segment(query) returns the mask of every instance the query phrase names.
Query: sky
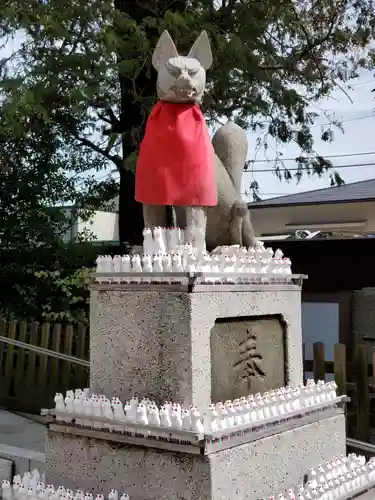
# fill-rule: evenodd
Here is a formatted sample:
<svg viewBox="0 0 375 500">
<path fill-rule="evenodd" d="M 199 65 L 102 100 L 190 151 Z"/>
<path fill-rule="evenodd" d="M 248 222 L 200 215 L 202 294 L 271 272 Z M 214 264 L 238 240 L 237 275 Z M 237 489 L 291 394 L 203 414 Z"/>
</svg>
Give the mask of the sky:
<svg viewBox="0 0 375 500">
<path fill-rule="evenodd" d="M 375 79 L 372 73 L 363 71 L 357 79 L 351 81 L 345 89 L 351 100 L 340 90 L 335 91 L 331 96 L 313 106 L 312 110 L 320 114 L 316 121 L 316 125 L 312 129 L 315 141 L 315 150 L 321 155 L 331 160 L 346 183 L 375 178 L 375 94 L 370 91 L 375 87 Z M 265 152 L 261 149 L 257 151 L 256 142 L 259 132 L 255 134 L 248 132 L 249 147 L 248 160 L 255 160 L 254 167 L 251 172 L 243 173 L 242 196 L 252 202 L 249 186 L 252 181 L 256 180 L 259 184 L 260 198 L 265 199 L 300 192 L 324 188 L 330 186 L 329 174 L 322 177 L 304 177 L 298 185 L 295 180 L 288 182 L 280 182 L 273 172 L 263 172 L 272 169 L 272 161 L 276 156 L 272 148 L 276 148 L 275 144 L 269 143 L 271 147 Z M 320 140 L 322 129 L 327 123 L 327 114 L 332 118 L 342 122 L 344 129 L 344 135 L 339 129 L 334 129 L 334 140 L 330 143 L 325 143 Z M 278 146 L 278 150 L 284 159 L 292 159 L 292 161 L 286 161 L 287 166 L 293 169 L 296 165 L 293 159 L 301 154 L 296 144 L 290 144 L 283 147 Z M 20 46 L 21 37 L 10 42 L 4 50 L 0 50 L 0 58 L 7 57 Z M 328 158 L 338 154 L 338 158 Z M 362 165 L 371 163 L 374 165 Z"/>
<path fill-rule="evenodd" d="M 351 89 L 345 88 L 352 101 L 340 90 L 335 91 L 331 96 L 317 103 L 311 110 L 321 113 L 312 129 L 314 137 L 314 147 L 317 152 L 331 161 L 346 183 L 361 181 L 375 177 L 375 93 L 370 92 L 375 86 L 375 79 L 372 73 L 363 70 L 359 78 L 350 82 Z M 249 192 L 249 185 L 254 179 L 259 183 L 260 198 L 265 199 L 283 195 L 330 187 L 330 176 L 303 178 L 298 185 L 295 180 L 289 182 L 281 181 L 271 172 L 261 172 L 266 169 L 272 169 L 272 161 L 266 162 L 276 157 L 276 153 L 269 148 L 267 152 L 260 150 L 256 153 L 256 161 L 254 165 L 254 173 L 245 173 L 243 177 L 243 196 L 251 201 L 252 197 L 246 197 L 245 192 Z M 342 122 L 344 129 L 344 134 L 338 129 L 334 128 L 334 140 L 330 143 L 326 143 L 320 140 L 322 126 L 329 124 L 323 112 L 332 118 Z M 278 149 L 284 159 L 297 157 L 300 153 L 299 147 L 294 144 L 290 144 Z M 248 160 L 254 159 L 257 134 L 248 133 L 249 147 Z M 285 161 L 286 165 L 291 168 L 296 167 L 295 161 Z M 328 158 L 337 154 L 338 158 Z M 367 163 L 374 163 L 369 166 L 363 166 Z"/>
</svg>

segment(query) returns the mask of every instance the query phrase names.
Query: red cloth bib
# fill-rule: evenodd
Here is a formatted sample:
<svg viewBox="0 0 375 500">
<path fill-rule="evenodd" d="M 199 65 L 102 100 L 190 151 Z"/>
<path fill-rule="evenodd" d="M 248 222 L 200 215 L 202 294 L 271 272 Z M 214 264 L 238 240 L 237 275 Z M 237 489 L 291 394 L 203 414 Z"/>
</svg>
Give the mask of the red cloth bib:
<svg viewBox="0 0 375 500">
<path fill-rule="evenodd" d="M 207 126 L 199 106 L 195 104 L 176 104 L 158 100 L 151 113 L 147 122 L 145 135 L 140 148 L 136 170 L 135 199 L 144 204 L 190 206 L 216 206 L 218 201 L 214 162 L 214 153 Z"/>
</svg>

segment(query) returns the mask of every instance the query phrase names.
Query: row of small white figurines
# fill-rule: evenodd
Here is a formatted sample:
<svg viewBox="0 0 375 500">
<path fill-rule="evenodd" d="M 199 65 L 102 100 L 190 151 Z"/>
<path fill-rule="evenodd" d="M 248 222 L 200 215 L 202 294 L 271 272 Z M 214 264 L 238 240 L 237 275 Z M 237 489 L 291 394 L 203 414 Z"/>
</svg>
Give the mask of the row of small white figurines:
<svg viewBox="0 0 375 500">
<path fill-rule="evenodd" d="M 144 253 L 148 254 L 167 253 L 179 253 L 185 244 L 192 246 L 191 245 L 188 234 L 184 229 L 178 228 L 156 227 L 152 229 L 146 227 L 143 231 L 143 245 Z M 204 236 L 199 238 L 199 243 L 202 248 L 194 248 L 194 252 L 201 252 L 205 250 Z"/>
<path fill-rule="evenodd" d="M 175 253 L 182 254 L 187 251 L 191 254 L 205 253 L 205 247 L 203 250 L 192 245 L 188 238 L 185 237 L 185 230 L 178 228 L 156 227 L 152 230 L 146 227 L 143 231 L 143 250 L 144 254 L 171 254 Z M 247 255 L 255 257 L 258 262 L 261 257 L 266 258 L 273 258 L 273 249 L 264 247 L 264 242 L 258 240 L 253 247 L 248 249 L 242 248 L 238 245 L 216 247 L 212 254 L 222 254 L 230 256 L 236 254 L 239 258 L 240 254 Z"/>
<path fill-rule="evenodd" d="M 370 459 L 367 463 L 365 457 L 351 454 L 346 457 L 339 458 L 319 466 L 317 470 L 311 469 L 307 475 L 308 480 L 305 486 L 301 485 L 295 489 L 291 489 L 286 492 L 270 497 L 270 500 L 308 500 L 312 499 L 323 500 L 338 500 L 356 495 L 372 487 L 375 481 L 375 458 Z"/>
<path fill-rule="evenodd" d="M 375 458 L 366 463 L 365 457 L 351 454 L 346 457 L 342 457 L 318 466 L 317 470 L 312 468 L 307 474 L 308 480 L 305 486 L 301 485 L 294 489 L 290 489 L 286 492 L 270 497 L 270 500 L 307 500 L 311 499 L 326 500 L 336 500 L 360 493 L 373 485 L 375 481 Z M 74 491 L 60 486 L 46 485 L 43 476 L 35 469 L 34 471 L 25 473 L 22 478 L 19 474 L 13 477 L 12 484 L 6 480 L 2 481 L 2 499 L 7 500 L 72 500 L 106 500 L 102 493 L 95 496 L 91 493 L 85 493 L 81 490 Z M 107 500 L 130 500 L 127 494 L 119 495 L 117 490 L 111 489 L 108 495 Z"/>
<path fill-rule="evenodd" d="M 2 496 L 3 500 L 73 500 L 105 500 L 105 498 L 102 494 L 98 494 L 94 497 L 92 493 L 85 493 L 81 490 L 74 491 L 60 486 L 57 487 L 50 484 L 45 485 L 44 477 L 36 469 L 31 472 L 26 472 L 23 476 L 17 475 L 13 477 L 12 484 L 6 480 L 2 480 Z M 130 500 L 129 495 L 125 494 L 119 495 L 118 491 L 111 489 L 106 500 Z"/>
<path fill-rule="evenodd" d="M 317 385 L 313 380 L 308 380 L 306 386 L 286 387 L 275 390 L 242 398 L 210 405 L 203 418 L 194 405 L 189 409 L 183 408 L 180 404 L 168 402 L 159 408 L 156 403 L 147 399 L 139 400 L 135 397 L 123 405 L 119 399 L 115 397 L 110 400 L 103 396 L 90 395 L 88 389 L 72 391 L 67 391 L 65 399 L 59 392 L 55 397 L 55 411 L 60 421 L 71 422 L 74 414 L 76 424 L 86 427 L 123 431 L 123 426 L 110 426 L 99 421 L 95 421 L 95 417 L 124 422 L 135 423 L 172 429 L 191 431 L 201 434 L 234 428 L 240 425 L 262 422 L 267 419 L 279 419 L 282 415 L 285 419 L 289 413 L 314 407 L 337 398 L 335 382 L 318 381 Z"/>
<path fill-rule="evenodd" d="M 238 255 L 235 253 L 231 255 L 223 254 L 211 254 L 206 253 L 199 257 L 190 252 L 190 248 L 186 248 L 183 253 L 162 253 L 138 255 L 109 256 L 101 255 L 96 259 L 96 273 L 137 273 L 142 272 L 153 273 L 163 273 L 200 272 L 220 274 L 230 273 L 276 275 L 289 275 L 292 273 L 291 266 L 291 262 L 289 258 L 283 258 L 281 250 L 276 252 L 275 256 L 261 257 L 257 260 L 256 257 L 245 255 L 239 251 Z"/>
</svg>

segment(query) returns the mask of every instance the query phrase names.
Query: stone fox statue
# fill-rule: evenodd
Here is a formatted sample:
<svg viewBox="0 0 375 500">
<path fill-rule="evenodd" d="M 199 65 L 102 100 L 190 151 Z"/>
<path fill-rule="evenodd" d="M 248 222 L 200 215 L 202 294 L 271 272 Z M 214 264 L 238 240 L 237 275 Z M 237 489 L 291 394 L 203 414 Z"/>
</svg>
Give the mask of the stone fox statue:
<svg viewBox="0 0 375 500">
<path fill-rule="evenodd" d="M 212 54 L 207 33 L 203 30 L 186 57 L 180 56 L 169 34 L 166 30 L 161 36 L 153 54 L 152 61 L 158 73 L 157 90 L 159 100 L 150 114 L 138 158 L 136 174 L 136 200 L 142 202 L 145 227 L 167 226 L 167 205 L 174 208 L 177 226 L 186 229 L 186 240 L 196 246 L 201 246 L 206 242 L 209 249 L 222 245 L 252 246 L 255 240 L 246 202 L 241 201 L 240 193 L 242 173 L 247 154 L 247 139 L 243 130 L 231 121 L 217 131 L 211 143 L 207 126 L 199 107 L 205 89 L 206 71 L 212 64 Z"/>
</svg>

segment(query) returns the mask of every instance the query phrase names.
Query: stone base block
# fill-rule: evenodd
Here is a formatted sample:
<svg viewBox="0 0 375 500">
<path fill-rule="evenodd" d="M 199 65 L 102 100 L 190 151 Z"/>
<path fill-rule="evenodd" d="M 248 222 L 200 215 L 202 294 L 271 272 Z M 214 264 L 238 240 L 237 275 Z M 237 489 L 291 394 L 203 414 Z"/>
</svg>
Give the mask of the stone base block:
<svg viewBox="0 0 375 500">
<path fill-rule="evenodd" d="M 141 396 L 146 395 L 159 403 L 169 400 L 179 402 L 187 407 L 194 404 L 203 412 L 211 402 L 222 401 L 281 387 L 289 383 L 293 385 L 302 382 L 301 289 L 298 285 L 284 285 L 276 287 L 269 285 L 247 286 L 241 285 L 239 290 L 221 291 L 220 286 L 206 286 L 202 292 L 169 292 L 150 286 L 150 290 L 92 290 L 90 313 L 90 387 L 93 393 L 104 394 L 108 397 L 116 396 L 125 401 L 136 395 Z"/>
<path fill-rule="evenodd" d="M 109 488 L 113 488 L 129 494 L 132 500 L 232 500 L 236 498 L 243 500 L 260 500 L 301 483 L 307 470 L 345 453 L 345 418 L 343 414 L 300 427 L 256 441 L 207 455 L 193 455 L 111 443 L 90 438 L 72 436 L 49 431 L 46 448 L 47 462 L 46 466 L 47 482 L 73 488 L 81 488 L 87 491 L 108 493 Z"/>
</svg>

